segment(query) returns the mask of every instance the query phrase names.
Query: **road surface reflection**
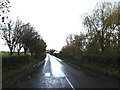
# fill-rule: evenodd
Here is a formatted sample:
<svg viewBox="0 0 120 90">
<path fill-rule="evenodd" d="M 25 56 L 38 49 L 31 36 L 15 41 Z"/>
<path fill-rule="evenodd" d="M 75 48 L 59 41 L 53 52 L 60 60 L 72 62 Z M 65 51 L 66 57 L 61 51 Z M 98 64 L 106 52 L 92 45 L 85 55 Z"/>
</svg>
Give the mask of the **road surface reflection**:
<svg viewBox="0 0 120 90">
<path fill-rule="evenodd" d="M 65 77 L 65 75 L 62 71 L 62 69 L 61 71 L 62 65 L 53 57 L 48 55 L 48 57 L 50 57 L 51 66 L 52 72 L 53 77 Z"/>
</svg>

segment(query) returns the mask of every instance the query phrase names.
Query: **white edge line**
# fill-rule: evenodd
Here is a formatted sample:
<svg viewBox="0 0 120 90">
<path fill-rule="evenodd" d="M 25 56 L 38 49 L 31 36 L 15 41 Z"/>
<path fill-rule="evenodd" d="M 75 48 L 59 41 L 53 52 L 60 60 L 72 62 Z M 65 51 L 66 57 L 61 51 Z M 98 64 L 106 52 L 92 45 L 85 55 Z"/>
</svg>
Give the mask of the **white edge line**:
<svg viewBox="0 0 120 90">
<path fill-rule="evenodd" d="M 75 90 L 75 89 L 67 77 L 66 78 L 67 82 L 69 83 L 73 90 Z"/>
</svg>

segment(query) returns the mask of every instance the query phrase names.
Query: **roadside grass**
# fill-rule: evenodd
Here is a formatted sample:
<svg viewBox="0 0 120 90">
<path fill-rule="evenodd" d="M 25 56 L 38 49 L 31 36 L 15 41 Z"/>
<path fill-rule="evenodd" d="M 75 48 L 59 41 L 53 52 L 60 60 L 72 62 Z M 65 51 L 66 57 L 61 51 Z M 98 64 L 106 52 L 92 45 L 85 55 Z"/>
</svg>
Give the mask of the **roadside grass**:
<svg viewBox="0 0 120 90">
<path fill-rule="evenodd" d="M 9 52 L 0 52 L 0 54 L 2 57 L 6 57 L 9 56 Z"/>
<path fill-rule="evenodd" d="M 31 67 L 35 64 L 41 61 L 40 59 L 36 59 L 32 60 L 25 64 L 19 65 L 16 67 L 12 66 L 11 68 L 10 66 L 10 69 L 4 72 L 2 72 L 2 79 L 3 87 L 4 87 L 8 84 L 9 84 L 11 80 L 12 80 L 17 76 L 22 73 L 23 73 L 27 70 L 31 68 L 29 67 Z"/>
<path fill-rule="evenodd" d="M 105 66 L 94 62 L 80 61 L 82 62 L 79 61 L 66 58 L 62 58 L 62 60 L 68 63 L 74 64 L 75 65 L 79 67 L 82 67 L 95 72 L 99 74 L 101 74 L 112 77 L 119 78 L 120 80 L 120 68 L 116 68 L 112 66 Z"/>
<path fill-rule="evenodd" d="M 0 51 L 0 55 L 3 57 L 9 57 L 10 55 L 10 53 L 8 52 L 3 52 L 5 51 L 1 52 Z M 14 51 L 13 56 L 18 56 L 16 51 L 15 53 Z M 24 52 L 21 52 L 20 55 L 23 56 L 24 54 Z M 27 53 L 27 55 L 32 55 L 29 53 Z"/>
</svg>

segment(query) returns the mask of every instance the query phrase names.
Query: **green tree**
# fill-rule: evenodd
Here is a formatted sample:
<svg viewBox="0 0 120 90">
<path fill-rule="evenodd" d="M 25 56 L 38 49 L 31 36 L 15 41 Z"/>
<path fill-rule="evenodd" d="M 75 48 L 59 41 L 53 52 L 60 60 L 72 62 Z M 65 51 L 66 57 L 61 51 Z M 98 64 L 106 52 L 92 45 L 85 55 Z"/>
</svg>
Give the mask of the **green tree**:
<svg viewBox="0 0 120 90">
<path fill-rule="evenodd" d="M 111 20 L 112 22 L 111 18 L 107 20 L 108 17 L 111 16 L 113 11 L 114 11 L 115 7 L 115 5 L 113 5 L 109 2 L 103 2 L 98 4 L 97 4 L 95 9 L 93 11 L 91 15 L 87 14 L 88 15 L 85 15 L 83 24 L 85 24 L 83 25 L 87 28 L 89 36 L 90 36 L 88 40 L 90 40 L 89 43 L 90 44 L 92 45 L 88 45 L 89 47 L 90 48 L 94 50 L 95 48 L 93 47 L 97 47 L 97 52 L 101 52 L 101 54 L 103 54 L 105 49 L 109 46 L 107 45 L 110 45 L 110 43 L 108 43 L 111 39 L 112 35 L 111 37 L 113 29 L 111 29 L 107 26 L 111 26 Z M 92 31 L 92 35 L 91 33 Z M 98 43 L 95 43 L 96 42 Z"/>
<path fill-rule="evenodd" d="M 67 38 L 66 37 L 66 42 L 67 46 L 66 44 L 62 49 L 62 53 L 65 54 L 74 56 L 78 56 L 81 55 L 81 57 L 84 53 L 85 39 L 85 35 L 83 34 L 77 35 L 69 34 Z"/>
<path fill-rule="evenodd" d="M 24 54 L 26 55 L 27 52 L 31 43 L 31 40 L 30 42 L 31 38 L 35 35 L 33 34 L 35 30 L 34 31 L 33 27 L 31 27 L 30 23 L 28 23 L 24 25 L 23 28 L 22 33 L 21 31 L 22 34 L 21 39 L 22 45 L 23 43 Z"/>
<path fill-rule="evenodd" d="M 38 32 L 35 31 L 35 27 L 33 27 L 30 23 L 26 24 L 23 26 L 23 29 L 21 33 L 23 34 L 19 37 L 21 37 L 21 41 L 23 45 L 25 55 L 27 54 L 25 53 L 29 50 L 31 54 L 31 55 L 35 55 L 37 57 L 43 53 L 45 54 L 46 50 L 46 44 L 42 38 L 41 40 L 40 34 L 39 36 Z"/>
<path fill-rule="evenodd" d="M 37 41 L 38 41 L 35 46 L 35 50 L 34 54 L 35 52 L 35 57 L 38 58 L 42 58 L 46 56 L 46 48 L 47 46 L 45 42 L 42 38 L 38 38 Z"/>
<path fill-rule="evenodd" d="M 111 30 L 114 30 L 115 32 L 115 33 L 114 36 L 115 34 L 114 38 L 117 38 L 113 40 L 117 41 L 113 43 L 116 44 L 117 44 L 117 52 L 119 56 L 120 54 L 120 2 L 118 2 L 113 5 L 115 6 L 114 10 L 113 10 L 111 15 L 108 15 L 110 16 L 106 19 L 108 28 Z"/>
<path fill-rule="evenodd" d="M 22 21 L 18 20 L 16 20 L 14 30 L 15 28 L 14 32 L 17 39 L 15 40 L 17 40 L 16 43 L 16 49 L 19 57 L 20 54 L 20 51 L 23 46 L 22 39 L 22 34 L 23 36 L 22 30 L 23 32 L 24 23 Z"/>
</svg>

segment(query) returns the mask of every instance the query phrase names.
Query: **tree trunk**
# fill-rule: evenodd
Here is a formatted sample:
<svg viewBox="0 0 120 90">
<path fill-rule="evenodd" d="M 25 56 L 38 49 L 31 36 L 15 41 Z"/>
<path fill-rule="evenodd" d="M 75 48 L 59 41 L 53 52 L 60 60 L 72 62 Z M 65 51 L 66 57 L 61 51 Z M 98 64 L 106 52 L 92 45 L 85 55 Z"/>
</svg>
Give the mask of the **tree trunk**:
<svg viewBox="0 0 120 90">
<path fill-rule="evenodd" d="M 26 49 L 24 52 L 25 56 L 27 52 L 27 51 Z"/>
<path fill-rule="evenodd" d="M 118 35 L 118 62 L 117 65 L 119 69 L 120 66 L 120 26 L 118 26 L 119 30 Z"/>
<path fill-rule="evenodd" d="M 118 39 L 118 59 L 117 66 L 119 69 L 120 65 L 120 28 L 119 26 L 119 30 Z"/>
<path fill-rule="evenodd" d="M 17 53 L 19 57 L 20 54 L 20 50 L 19 49 Z"/>
<path fill-rule="evenodd" d="M 33 52 L 30 52 L 32 57 L 33 53 Z"/>
<path fill-rule="evenodd" d="M 12 48 L 10 48 L 10 56 L 14 55 L 13 54 Z"/>
<path fill-rule="evenodd" d="M 24 54 L 25 56 L 27 52 L 27 48 L 24 48 Z"/>
<path fill-rule="evenodd" d="M 103 30 L 102 30 L 101 43 L 101 53 L 103 56 L 104 48 L 104 34 Z"/>
<path fill-rule="evenodd" d="M 33 51 L 34 53 L 33 49 L 28 50 L 30 51 L 31 55 L 33 55 Z"/>
<path fill-rule="evenodd" d="M 120 25 L 119 27 L 118 38 L 118 55 L 120 58 Z"/>
</svg>

